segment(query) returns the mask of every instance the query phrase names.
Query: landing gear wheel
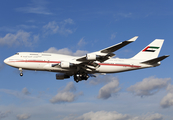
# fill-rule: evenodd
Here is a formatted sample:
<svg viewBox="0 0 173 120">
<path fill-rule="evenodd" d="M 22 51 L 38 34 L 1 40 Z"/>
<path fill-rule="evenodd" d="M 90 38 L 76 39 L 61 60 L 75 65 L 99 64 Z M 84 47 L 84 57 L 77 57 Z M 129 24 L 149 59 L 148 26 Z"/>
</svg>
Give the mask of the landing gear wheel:
<svg viewBox="0 0 173 120">
<path fill-rule="evenodd" d="M 22 68 L 19 68 L 20 74 L 20 76 L 23 76 L 23 73 Z"/>
<path fill-rule="evenodd" d="M 74 75 L 74 79 L 76 82 L 77 84 L 80 80 L 78 75 Z"/>
<path fill-rule="evenodd" d="M 78 84 L 79 81 L 86 80 L 89 78 L 88 74 L 84 73 L 79 73 L 74 75 L 74 79 Z"/>
<path fill-rule="evenodd" d="M 23 73 L 20 73 L 20 76 L 23 76 Z"/>
</svg>

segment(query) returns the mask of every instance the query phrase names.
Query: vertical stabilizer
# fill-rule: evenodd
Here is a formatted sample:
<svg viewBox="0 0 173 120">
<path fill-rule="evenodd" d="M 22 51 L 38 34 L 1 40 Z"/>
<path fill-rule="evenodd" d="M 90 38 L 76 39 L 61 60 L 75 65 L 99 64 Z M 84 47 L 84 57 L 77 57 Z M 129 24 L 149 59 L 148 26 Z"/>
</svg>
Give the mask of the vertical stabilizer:
<svg viewBox="0 0 173 120">
<path fill-rule="evenodd" d="M 155 39 L 155 40 L 143 49 L 131 59 L 136 59 L 147 60 L 157 58 L 161 49 L 162 45 L 164 41 L 163 39 Z"/>
</svg>

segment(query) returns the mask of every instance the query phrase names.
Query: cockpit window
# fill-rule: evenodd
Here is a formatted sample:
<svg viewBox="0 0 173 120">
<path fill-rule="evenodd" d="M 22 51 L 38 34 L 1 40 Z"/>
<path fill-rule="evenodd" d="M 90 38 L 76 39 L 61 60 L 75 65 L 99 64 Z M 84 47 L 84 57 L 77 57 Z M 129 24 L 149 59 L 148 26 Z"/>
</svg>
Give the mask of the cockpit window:
<svg viewBox="0 0 173 120">
<path fill-rule="evenodd" d="M 19 53 L 14 54 L 17 55 L 19 55 Z"/>
</svg>

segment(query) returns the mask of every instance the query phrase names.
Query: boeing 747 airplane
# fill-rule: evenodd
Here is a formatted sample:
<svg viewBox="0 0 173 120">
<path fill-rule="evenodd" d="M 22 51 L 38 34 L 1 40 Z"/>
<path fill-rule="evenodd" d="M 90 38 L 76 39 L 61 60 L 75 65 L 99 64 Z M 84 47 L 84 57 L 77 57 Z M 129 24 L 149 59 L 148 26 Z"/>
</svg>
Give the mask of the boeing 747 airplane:
<svg viewBox="0 0 173 120">
<path fill-rule="evenodd" d="M 96 52 L 89 53 L 83 56 L 78 57 L 74 56 L 65 55 L 52 53 L 48 53 L 28 52 L 19 52 L 12 56 L 4 60 L 4 62 L 8 65 L 19 69 L 20 73 L 20 76 L 23 76 L 23 69 L 30 70 L 42 71 L 59 72 L 55 75 L 57 80 L 62 80 L 68 78 L 70 78 L 70 76 L 73 76 L 75 81 L 78 82 L 83 80 L 87 80 L 90 77 L 97 77 L 93 74 L 98 73 L 115 73 L 133 70 L 159 66 L 161 61 L 169 56 L 170 55 L 166 55 L 159 57 L 158 56 L 164 41 L 163 39 L 156 39 L 143 49 L 137 54 L 133 57 L 128 59 L 112 58 L 116 55 L 112 52 L 114 52 L 134 41 L 139 37 L 137 35 L 129 40 L 125 41 L 122 42 Z"/>
</svg>

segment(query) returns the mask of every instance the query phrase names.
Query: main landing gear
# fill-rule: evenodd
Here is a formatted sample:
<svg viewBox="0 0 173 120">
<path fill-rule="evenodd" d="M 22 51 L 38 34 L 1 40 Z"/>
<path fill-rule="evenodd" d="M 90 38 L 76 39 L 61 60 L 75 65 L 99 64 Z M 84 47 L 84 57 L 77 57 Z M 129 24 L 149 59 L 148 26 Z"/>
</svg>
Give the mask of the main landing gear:
<svg viewBox="0 0 173 120">
<path fill-rule="evenodd" d="M 23 76 L 23 73 L 22 68 L 19 68 L 20 74 L 20 76 Z"/>
<path fill-rule="evenodd" d="M 74 79 L 78 84 L 79 81 L 86 80 L 89 78 L 88 74 L 84 73 L 79 73 L 74 75 Z"/>
</svg>

